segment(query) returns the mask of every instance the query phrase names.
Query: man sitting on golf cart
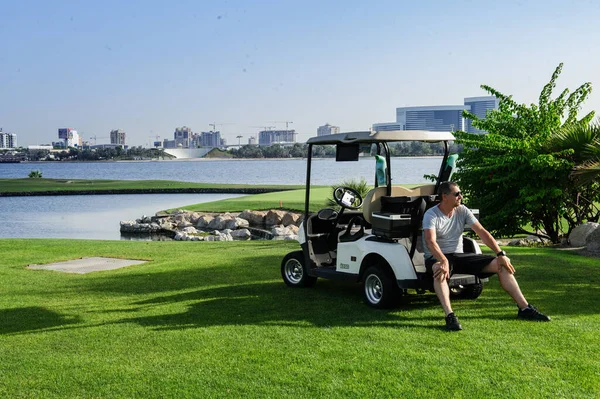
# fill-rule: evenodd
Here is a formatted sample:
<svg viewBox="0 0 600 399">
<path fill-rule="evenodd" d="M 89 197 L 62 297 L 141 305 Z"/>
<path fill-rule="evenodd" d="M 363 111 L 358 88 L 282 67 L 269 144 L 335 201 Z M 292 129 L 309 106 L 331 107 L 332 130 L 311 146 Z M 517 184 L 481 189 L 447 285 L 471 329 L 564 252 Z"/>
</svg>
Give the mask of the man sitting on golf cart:
<svg viewBox="0 0 600 399">
<path fill-rule="evenodd" d="M 549 317 L 541 313 L 525 299 L 513 274 L 515 270 L 505 252 L 501 250 L 494 238 L 477 220 L 471 211 L 465 206 L 461 204 L 462 195 L 457 184 L 453 182 L 445 182 L 439 185 L 438 193 L 440 198 L 439 204 L 426 211 L 423 220 L 423 240 L 426 244 L 424 250 L 426 272 L 434 278 L 434 289 L 440 301 L 446 316 L 446 327 L 450 330 L 461 330 L 462 327 L 452 309 L 450 302 L 450 290 L 448 284 L 448 280 L 453 273 L 473 274 L 483 279 L 497 273 L 503 289 L 513 298 L 519 308 L 517 317 L 524 320 L 541 321 L 550 321 Z M 465 226 L 469 226 L 492 251 L 496 253 L 496 257 L 492 256 L 479 254 L 463 253 L 462 236 Z"/>
</svg>

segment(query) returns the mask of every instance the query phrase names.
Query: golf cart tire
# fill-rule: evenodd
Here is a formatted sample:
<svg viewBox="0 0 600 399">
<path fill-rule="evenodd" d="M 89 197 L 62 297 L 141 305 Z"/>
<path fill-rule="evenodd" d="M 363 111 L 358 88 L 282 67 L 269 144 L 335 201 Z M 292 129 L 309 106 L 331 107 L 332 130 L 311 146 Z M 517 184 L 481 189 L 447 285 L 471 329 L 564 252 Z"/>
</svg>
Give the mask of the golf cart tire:
<svg viewBox="0 0 600 399">
<path fill-rule="evenodd" d="M 308 275 L 305 265 L 305 259 L 302 251 L 295 251 L 286 255 L 282 261 L 281 266 L 281 274 L 285 284 L 291 287 L 313 287 L 317 280 L 317 277 L 311 276 Z"/>
<path fill-rule="evenodd" d="M 454 287 L 450 289 L 450 293 L 453 298 L 462 299 L 472 299 L 470 300 L 476 299 L 480 296 L 483 290 L 483 282 L 479 281 L 478 283 L 472 284 L 467 285 L 459 287 Z"/>
<path fill-rule="evenodd" d="M 392 273 L 381 266 L 372 266 L 367 269 L 364 274 L 362 279 L 363 285 L 363 293 L 365 301 L 369 306 L 380 309 L 385 309 L 394 307 L 397 303 L 400 295 L 400 291 L 397 282 L 389 275 Z"/>
</svg>

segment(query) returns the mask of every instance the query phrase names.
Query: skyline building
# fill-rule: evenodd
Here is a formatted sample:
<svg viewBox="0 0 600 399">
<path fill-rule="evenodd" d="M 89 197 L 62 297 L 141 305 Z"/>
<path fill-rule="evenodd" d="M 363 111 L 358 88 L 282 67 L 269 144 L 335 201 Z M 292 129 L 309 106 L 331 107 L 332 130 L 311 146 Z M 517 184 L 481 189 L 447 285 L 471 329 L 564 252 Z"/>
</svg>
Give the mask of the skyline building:
<svg viewBox="0 0 600 399">
<path fill-rule="evenodd" d="M 340 127 L 331 125 L 327 122 L 325 125 L 318 127 L 317 131 L 317 135 L 319 136 L 323 136 L 328 135 L 340 133 Z"/>
<path fill-rule="evenodd" d="M 440 106 L 423 106 L 401 107 L 396 108 L 396 122 L 376 123 L 372 125 L 373 130 L 378 131 L 407 130 L 450 131 L 463 130 L 463 118 L 462 114 L 463 110 L 469 110 L 469 106 L 463 105 L 444 105 Z"/>
<path fill-rule="evenodd" d="M 481 96 L 479 97 L 468 97 L 464 98 L 464 104 L 469 107 L 468 110 L 477 117 L 481 119 L 485 119 L 488 113 L 492 110 L 497 110 L 499 106 L 499 99 L 494 96 Z M 470 119 L 465 119 L 465 131 L 469 133 L 480 134 L 486 134 L 487 132 L 474 127 Z"/>
<path fill-rule="evenodd" d="M 58 128 L 58 138 L 64 142 L 65 148 L 74 147 L 82 147 L 82 138 L 75 129 L 69 128 Z"/>
<path fill-rule="evenodd" d="M 211 131 L 207 132 L 201 132 L 200 137 L 200 147 L 221 147 L 223 144 L 223 140 L 222 140 L 220 131 Z"/>
<path fill-rule="evenodd" d="M 257 143 L 256 141 L 256 137 L 254 136 L 250 136 L 248 139 L 248 145 L 256 145 Z"/>
<path fill-rule="evenodd" d="M 17 135 L 13 133 L 3 132 L 2 128 L 0 128 L 0 149 L 8 149 L 17 148 Z"/>
<path fill-rule="evenodd" d="M 122 129 L 115 129 L 117 130 L 112 130 L 110 133 L 110 144 L 120 145 L 125 146 L 126 134 Z"/>
<path fill-rule="evenodd" d="M 180 146 L 184 148 L 189 148 L 190 144 L 190 140 L 192 135 L 192 129 L 186 126 L 182 126 L 184 127 L 177 127 L 175 130 L 174 135 L 175 147 L 179 147 Z"/>
<path fill-rule="evenodd" d="M 268 146 L 274 144 L 292 144 L 296 142 L 297 133 L 293 130 L 264 130 L 259 132 L 259 146 Z"/>
</svg>

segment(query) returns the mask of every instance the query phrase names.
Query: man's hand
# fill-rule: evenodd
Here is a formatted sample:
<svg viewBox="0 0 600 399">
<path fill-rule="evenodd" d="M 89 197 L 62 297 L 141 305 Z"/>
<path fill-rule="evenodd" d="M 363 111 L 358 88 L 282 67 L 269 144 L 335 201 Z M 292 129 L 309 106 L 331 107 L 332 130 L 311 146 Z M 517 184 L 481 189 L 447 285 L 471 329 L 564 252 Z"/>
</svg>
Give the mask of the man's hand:
<svg viewBox="0 0 600 399">
<path fill-rule="evenodd" d="M 435 263 L 432 267 L 433 277 L 442 281 L 448 279 L 449 279 L 449 265 L 447 259 L 443 261 Z"/>
<path fill-rule="evenodd" d="M 514 274 L 515 270 L 510 260 L 507 256 L 500 256 L 496 258 L 498 266 L 498 272 L 499 272 L 503 269 L 504 269 L 511 274 Z"/>
</svg>

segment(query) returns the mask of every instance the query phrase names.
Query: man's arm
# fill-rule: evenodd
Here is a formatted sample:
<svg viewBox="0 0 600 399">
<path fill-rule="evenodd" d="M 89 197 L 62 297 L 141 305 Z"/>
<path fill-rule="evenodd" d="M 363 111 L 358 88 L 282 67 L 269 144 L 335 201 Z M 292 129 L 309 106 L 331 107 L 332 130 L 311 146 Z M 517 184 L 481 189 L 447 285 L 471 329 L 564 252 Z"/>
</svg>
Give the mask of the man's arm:
<svg viewBox="0 0 600 399">
<path fill-rule="evenodd" d="M 438 262 L 434 265 L 432 269 L 434 278 L 449 278 L 449 263 L 447 259 L 441 250 L 437 242 L 437 238 L 435 229 L 424 229 L 425 241 L 428 248 L 433 256 Z M 437 268 L 436 265 L 440 265 Z"/>
<path fill-rule="evenodd" d="M 485 245 L 489 247 L 495 254 L 499 253 L 501 249 L 492 235 L 477 221 L 470 228 L 478 235 Z M 511 263 L 510 259 L 506 256 L 498 256 L 497 259 L 499 269 L 504 268 L 512 274 L 516 271 L 515 270 Z"/>
</svg>

